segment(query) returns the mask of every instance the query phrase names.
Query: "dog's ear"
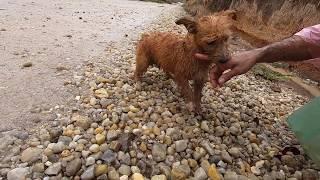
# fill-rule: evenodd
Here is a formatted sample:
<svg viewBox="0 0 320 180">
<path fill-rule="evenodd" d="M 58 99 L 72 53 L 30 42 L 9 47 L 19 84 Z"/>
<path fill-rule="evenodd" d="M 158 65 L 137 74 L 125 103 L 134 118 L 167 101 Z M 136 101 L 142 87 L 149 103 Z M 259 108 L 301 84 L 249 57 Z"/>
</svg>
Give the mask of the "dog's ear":
<svg viewBox="0 0 320 180">
<path fill-rule="evenodd" d="M 188 32 L 193 34 L 197 33 L 197 24 L 195 20 L 193 18 L 189 17 L 185 17 L 178 19 L 176 22 L 177 25 L 181 25 L 181 24 L 185 26 L 188 31 Z"/>
</svg>

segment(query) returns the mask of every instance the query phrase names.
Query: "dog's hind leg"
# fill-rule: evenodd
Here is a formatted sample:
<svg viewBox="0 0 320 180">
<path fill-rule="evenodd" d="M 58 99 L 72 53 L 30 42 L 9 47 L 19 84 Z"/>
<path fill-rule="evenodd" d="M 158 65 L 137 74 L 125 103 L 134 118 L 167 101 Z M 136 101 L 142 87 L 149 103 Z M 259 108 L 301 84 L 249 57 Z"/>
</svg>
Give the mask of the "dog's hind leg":
<svg viewBox="0 0 320 180">
<path fill-rule="evenodd" d="M 134 75 L 134 79 L 137 81 L 139 81 L 141 80 L 141 76 L 146 72 L 150 64 L 150 60 L 147 55 L 146 49 L 144 49 L 142 48 L 142 44 L 141 44 L 137 47 L 136 60 L 136 67 Z"/>
</svg>

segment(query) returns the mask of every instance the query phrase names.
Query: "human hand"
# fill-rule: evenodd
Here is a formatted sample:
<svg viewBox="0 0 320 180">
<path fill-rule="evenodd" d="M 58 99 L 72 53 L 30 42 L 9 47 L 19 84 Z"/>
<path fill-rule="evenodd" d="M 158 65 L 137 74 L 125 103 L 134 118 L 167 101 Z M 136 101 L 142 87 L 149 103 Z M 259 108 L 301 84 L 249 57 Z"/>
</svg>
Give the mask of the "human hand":
<svg viewBox="0 0 320 180">
<path fill-rule="evenodd" d="M 259 50 L 250 50 L 252 51 L 247 51 L 239 53 L 231 57 L 232 58 L 225 63 L 219 63 L 213 66 L 213 67 L 210 71 L 210 81 L 212 85 L 214 88 L 219 87 L 223 86 L 222 85 L 233 77 L 239 75 L 243 74 L 249 71 L 257 62 L 260 52 Z M 209 60 L 207 55 L 198 53 L 194 56 L 200 61 L 204 61 Z"/>
</svg>

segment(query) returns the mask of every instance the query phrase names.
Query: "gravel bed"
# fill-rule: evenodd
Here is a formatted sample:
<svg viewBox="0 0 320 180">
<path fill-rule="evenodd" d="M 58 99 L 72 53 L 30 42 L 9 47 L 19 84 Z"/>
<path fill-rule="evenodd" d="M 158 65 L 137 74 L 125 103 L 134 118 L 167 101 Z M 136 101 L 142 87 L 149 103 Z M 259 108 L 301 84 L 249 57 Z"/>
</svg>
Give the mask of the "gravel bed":
<svg viewBox="0 0 320 180">
<path fill-rule="evenodd" d="M 188 111 L 173 81 L 157 68 L 150 68 L 143 78 L 143 83 L 135 84 L 131 78 L 133 73 L 135 53 L 134 49 L 137 37 L 127 37 L 124 41 L 115 43 L 106 48 L 106 58 L 99 63 L 88 63 L 76 72 L 72 81 L 65 83 L 79 88 L 79 93 L 75 98 L 77 105 L 68 110 L 57 106 L 52 110 L 57 112 L 56 125 L 39 129 L 28 138 L 10 134 L 3 135 L 0 140 L 0 149 L 1 157 L 0 172 L 3 179 L 15 180 L 20 179 L 97 179 L 124 180 L 129 179 L 138 180 L 142 179 L 161 180 L 171 179 L 176 180 L 192 179 L 196 180 L 217 179 L 233 180 L 258 179 L 271 180 L 275 179 L 306 180 L 319 179 L 319 172 L 304 153 L 294 135 L 287 126 L 286 117 L 295 110 L 307 102 L 307 98 L 300 96 L 288 88 L 280 88 L 277 84 L 255 76 L 251 73 L 237 77 L 218 90 L 212 89 L 209 84 L 205 87 L 202 102 L 202 115 L 198 116 Z M 185 34 L 184 28 L 174 25 L 174 20 L 184 14 L 182 8 L 175 8 L 164 12 L 153 24 L 145 28 L 144 31 L 172 31 Z M 247 44 L 238 38 L 233 38 L 231 49 L 234 53 L 248 48 Z"/>
</svg>

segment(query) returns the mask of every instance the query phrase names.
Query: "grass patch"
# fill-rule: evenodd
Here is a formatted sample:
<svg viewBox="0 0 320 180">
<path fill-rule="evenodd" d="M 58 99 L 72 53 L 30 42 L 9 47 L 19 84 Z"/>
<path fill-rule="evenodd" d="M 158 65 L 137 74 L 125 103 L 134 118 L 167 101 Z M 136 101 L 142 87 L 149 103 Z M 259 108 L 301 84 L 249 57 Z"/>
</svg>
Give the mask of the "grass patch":
<svg viewBox="0 0 320 180">
<path fill-rule="evenodd" d="M 254 74 L 254 75 L 259 76 L 260 76 L 265 79 L 272 81 L 285 81 L 289 79 L 288 76 L 282 74 L 278 72 L 276 72 L 270 69 L 263 65 L 259 64 L 255 66 L 254 66 L 252 70 Z"/>
<path fill-rule="evenodd" d="M 271 64 L 273 67 L 286 69 L 289 68 L 289 64 L 281 62 L 276 62 Z"/>
</svg>

